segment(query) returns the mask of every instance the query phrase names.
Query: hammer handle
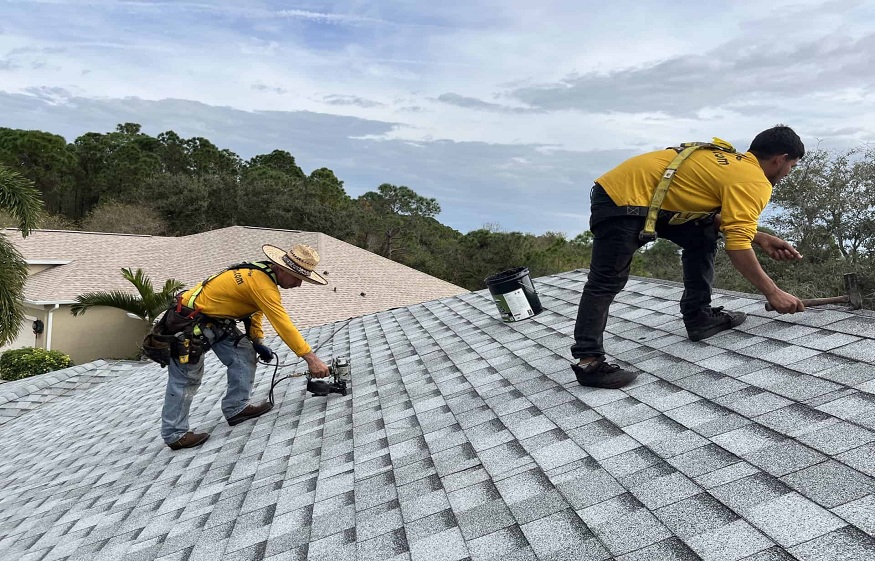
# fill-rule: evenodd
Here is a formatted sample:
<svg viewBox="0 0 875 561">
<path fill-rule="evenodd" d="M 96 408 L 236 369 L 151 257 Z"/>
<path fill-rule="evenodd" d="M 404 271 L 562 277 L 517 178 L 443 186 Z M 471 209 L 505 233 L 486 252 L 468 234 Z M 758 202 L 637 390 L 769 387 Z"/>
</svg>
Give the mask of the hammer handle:
<svg viewBox="0 0 875 561">
<path fill-rule="evenodd" d="M 805 299 L 801 299 L 802 303 L 807 307 L 811 307 L 832 304 L 848 303 L 850 299 L 848 295 L 823 298 Z M 765 303 L 765 311 L 774 311 L 774 307 L 772 307 L 770 303 Z"/>
</svg>

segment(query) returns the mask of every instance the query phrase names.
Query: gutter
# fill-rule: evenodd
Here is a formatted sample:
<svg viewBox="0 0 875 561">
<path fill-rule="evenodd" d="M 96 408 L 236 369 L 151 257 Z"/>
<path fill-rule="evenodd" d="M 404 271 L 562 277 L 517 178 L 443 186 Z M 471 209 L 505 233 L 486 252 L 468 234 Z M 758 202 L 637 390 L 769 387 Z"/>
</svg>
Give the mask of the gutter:
<svg viewBox="0 0 875 561">
<path fill-rule="evenodd" d="M 46 341 L 46 351 L 50 351 L 51 347 L 53 328 L 53 313 L 60 307 L 60 303 L 55 303 L 53 308 L 48 311 L 47 318 L 47 322 L 46 328 L 47 332 Z"/>
</svg>

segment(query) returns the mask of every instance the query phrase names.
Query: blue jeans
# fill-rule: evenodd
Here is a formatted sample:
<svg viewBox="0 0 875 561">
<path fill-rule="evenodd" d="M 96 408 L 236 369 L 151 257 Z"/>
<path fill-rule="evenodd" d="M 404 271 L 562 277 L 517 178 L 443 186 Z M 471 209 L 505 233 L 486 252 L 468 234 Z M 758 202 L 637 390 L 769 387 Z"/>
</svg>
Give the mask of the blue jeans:
<svg viewBox="0 0 875 561">
<path fill-rule="evenodd" d="M 603 339 L 610 304 L 627 282 L 634 253 L 645 243 L 638 238 L 645 221 L 644 217 L 616 215 L 616 207 L 601 187 L 596 186 L 592 193 L 591 230 L 594 234 L 591 266 L 579 306 L 574 333 L 575 342 L 571 349 L 573 358 L 604 357 Z M 656 227 L 657 236 L 670 240 L 682 248 L 681 258 L 685 290 L 680 301 L 680 310 L 685 318 L 691 318 L 710 308 L 715 258 L 717 247 L 717 230 L 712 220 L 707 219 L 671 226 L 667 220 L 657 220 Z"/>
<path fill-rule="evenodd" d="M 226 418 L 230 418 L 239 413 L 248 405 L 251 397 L 256 369 L 256 354 L 250 340 L 246 337 L 240 338 L 240 333 L 235 327 L 227 336 L 222 337 L 224 332 L 218 328 L 204 327 L 203 332 L 210 343 L 211 349 L 227 368 L 227 390 L 222 402 L 222 410 Z M 161 436 L 165 443 L 172 443 L 180 439 L 189 429 L 188 417 L 192 401 L 200 385 L 204 372 L 205 352 L 196 363 L 181 364 L 175 357 L 168 365 L 168 378 L 162 415 Z"/>
</svg>

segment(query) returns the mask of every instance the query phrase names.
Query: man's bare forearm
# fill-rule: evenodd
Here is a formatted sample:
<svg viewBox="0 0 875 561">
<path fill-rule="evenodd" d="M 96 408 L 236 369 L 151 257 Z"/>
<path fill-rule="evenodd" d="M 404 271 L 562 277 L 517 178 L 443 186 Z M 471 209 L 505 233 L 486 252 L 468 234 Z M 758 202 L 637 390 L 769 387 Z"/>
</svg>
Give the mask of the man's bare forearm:
<svg viewBox="0 0 875 561">
<path fill-rule="evenodd" d="M 726 250 L 732 264 L 736 269 L 764 295 L 768 295 L 780 290 L 776 283 L 764 272 L 752 248 L 743 250 Z"/>
</svg>

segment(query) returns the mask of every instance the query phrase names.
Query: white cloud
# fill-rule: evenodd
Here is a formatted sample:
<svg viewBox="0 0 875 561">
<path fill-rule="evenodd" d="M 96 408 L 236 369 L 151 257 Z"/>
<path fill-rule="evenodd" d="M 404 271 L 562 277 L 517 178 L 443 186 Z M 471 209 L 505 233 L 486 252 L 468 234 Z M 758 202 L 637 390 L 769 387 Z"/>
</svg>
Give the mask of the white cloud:
<svg viewBox="0 0 875 561">
<path fill-rule="evenodd" d="M 138 2 L 36 0 L 32 2 L 5 2 L 0 29 L 0 91 L 5 92 L 2 127 L 20 124 L 73 136 L 89 130 L 109 130 L 120 120 L 140 121 L 147 130 L 214 131 L 217 142 L 241 153 L 285 148 L 314 166 L 343 167 L 342 177 L 358 189 L 374 188 L 369 182 L 398 181 L 439 199 L 445 209 L 441 219 L 465 230 L 484 222 L 515 221 L 510 229 L 555 230 L 520 210 L 509 211 L 494 201 L 501 199 L 523 203 L 534 194 L 546 192 L 544 213 L 567 211 L 563 204 L 623 155 L 679 142 L 721 136 L 743 147 L 757 131 L 782 121 L 796 128 L 807 142 L 822 139 L 826 146 L 845 146 L 874 139 L 873 66 L 875 7 L 863 1 L 776 0 L 767 4 L 744 0 L 707 8 L 676 1 L 590 3 L 556 0 L 546 4 L 520 0 L 480 0 L 434 3 L 387 0 L 377 3 L 313 0 L 292 5 L 282 1 Z M 326 136 L 304 127 L 314 140 L 272 127 L 267 114 L 291 126 L 317 122 L 331 132 Z M 230 132 L 222 124 L 227 118 L 248 129 Z M 75 115 L 63 110 L 71 97 L 81 111 Z M 182 112 L 179 100 L 188 100 L 201 102 Z"/>
</svg>

